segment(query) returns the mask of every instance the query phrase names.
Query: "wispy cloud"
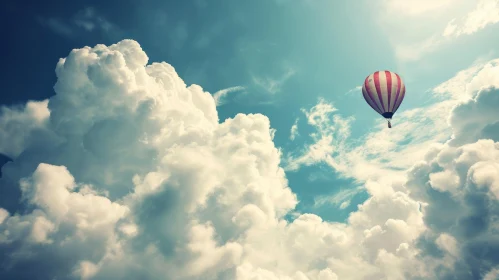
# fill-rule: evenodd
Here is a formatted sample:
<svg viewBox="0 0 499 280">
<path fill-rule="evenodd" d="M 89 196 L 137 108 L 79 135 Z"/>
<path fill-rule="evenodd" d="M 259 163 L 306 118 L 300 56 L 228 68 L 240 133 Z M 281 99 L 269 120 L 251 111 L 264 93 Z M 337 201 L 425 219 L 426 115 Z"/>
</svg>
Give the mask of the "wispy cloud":
<svg viewBox="0 0 499 280">
<path fill-rule="evenodd" d="M 71 25 L 68 24 L 62 20 L 58 18 L 47 18 L 37 17 L 37 21 L 43 26 L 47 28 L 60 35 L 67 36 L 71 36 L 73 31 Z"/>
<path fill-rule="evenodd" d="M 291 128 L 290 135 L 290 140 L 292 141 L 299 135 L 298 130 L 298 122 L 299 118 L 296 118 L 296 119 L 294 123 Z"/>
<path fill-rule="evenodd" d="M 389 12 L 393 13 L 402 14 L 406 16 L 410 16 L 414 17 L 426 15 L 431 12 L 440 11 L 446 8 L 452 4 L 456 0 L 420 0 L 416 1 L 398 0 L 385 0 L 385 5 Z"/>
<path fill-rule="evenodd" d="M 105 32 L 109 32 L 118 31 L 118 27 L 109 21 L 103 16 L 97 13 L 94 8 L 89 7 L 82 10 L 78 11 L 75 15 L 70 18 L 66 19 L 56 18 L 49 18 L 37 17 L 38 22 L 43 26 L 44 26 L 56 33 L 67 37 L 71 37 L 76 36 L 75 33 L 83 31 L 88 32 L 92 32 L 98 30 Z"/>
<path fill-rule="evenodd" d="M 288 156 L 287 170 L 297 170 L 302 166 L 310 165 L 321 162 L 327 164 L 345 176 L 352 178 L 360 182 L 368 181 L 397 180 L 404 177 L 404 172 L 416 162 L 422 159 L 429 149 L 436 143 L 444 143 L 452 138 L 453 131 L 448 121 L 450 113 L 455 106 L 473 97 L 484 85 L 499 86 L 499 60 L 493 60 L 488 62 L 475 65 L 466 70 L 460 72 L 452 79 L 434 88 L 433 92 L 439 95 L 441 100 L 427 106 L 399 112 L 393 122 L 393 129 L 387 129 L 385 121 L 380 121 L 367 136 L 360 139 L 353 139 L 349 138 L 350 122 L 337 113 L 336 108 L 322 100 L 314 107 L 308 111 L 304 110 L 309 119 L 309 124 L 315 128 L 317 132 L 311 135 L 314 143 L 308 145 L 299 155 Z"/>
<path fill-rule="evenodd" d="M 468 13 L 464 18 L 460 20 L 456 19 L 452 19 L 447 25 L 443 33 L 443 36 L 448 37 L 458 37 L 462 35 L 468 35 L 476 32 L 484 28 L 489 25 L 499 22 L 499 0 L 479 0 L 476 5 L 475 9 Z"/>
<path fill-rule="evenodd" d="M 226 100 L 225 100 L 228 94 L 231 93 L 240 91 L 245 90 L 245 88 L 241 86 L 234 86 L 236 87 L 232 87 L 220 90 L 215 93 L 214 93 L 213 97 L 215 100 L 216 105 L 219 106 L 224 105 L 226 102 Z"/>
<path fill-rule="evenodd" d="M 299 168 L 303 165 L 307 166 L 320 162 L 326 162 L 333 163 L 332 157 L 343 150 L 346 144 L 345 142 L 350 134 L 350 123 L 354 118 L 344 118 L 338 115 L 330 116 L 337 110 L 332 104 L 328 103 L 323 99 L 320 99 L 317 105 L 309 110 L 302 109 L 302 112 L 306 115 L 308 124 L 316 128 L 317 131 L 310 135 L 313 140 L 313 144 L 308 145 L 301 154 L 297 155 L 292 154 L 288 156 L 286 169 L 291 170 L 295 170 Z"/>
<path fill-rule="evenodd" d="M 78 12 L 73 18 L 73 22 L 78 26 L 84 29 L 89 32 L 94 30 L 97 28 L 107 31 L 111 30 L 113 28 L 113 24 L 109 22 L 106 18 L 96 13 L 95 8 L 89 7 Z"/>
<path fill-rule="evenodd" d="M 360 93 L 362 89 L 362 86 L 355 86 L 357 87 L 353 88 L 346 92 L 346 96 L 347 95 L 353 94 Z"/>
<path fill-rule="evenodd" d="M 367 136 L 360 139 L 350 139 L 350 127 L 352 119 L 345 118 L 338 114 L 326 118 L 322 117 L 335 111 L 330 103 L 326 105 L 323 101 L 309 111 L 308 116 L 316 116 L 314 121 L 308 123 L 315 128 L 317 132 L 312 134 L 313 143 L 307 146 L 300 154 L 288 156 L 287 170 L 296 170 L 303 166 L 307 166 L 319 163 L 325 163 L 344 176 L 355 179 L 359 182 L 383 180 L 387 178 L 402 178 L 406 169 L 422 158 L 430 145 L 436 142 L 443 142 L 449 139 L 451 130 L 447 122 L 447 114 L 455 105 L 457 101 L 447 101 L 423 108 L 419 108 L 401 112 L 394 121 L 393 129 L 388 129 L 384 121 L 380 121 Z M 318 110 L 317 106 L 330 109 Z"/>
<path fill-rule="evenodd" d="M 392 0 L 385 0 L 380 8 L 383 10 L 384 15 L 380 17 L 380 21 L 390 32 L 387 33 L 394 46 L 396 52 L 396 56 L 402 61 L 417 61 L 427 54 L 435 51 L 447 44 L 452 43 L 454 38 L 464 35 L 470 35 L 479 31 L 495 23 L 499 22 L 499 0 L 478 0 L 474 6 L 471 0 L 444 0 L 434 1 L 430 0 L 414 1 Z M 413 35 L 407 36 L 407 29 L 415 30 Z M 399 28 L 401 20 L 404 22 L 403 29 Z M 469 7 L 473 7 L 470 11 Z"/>
<path fill-rule="evenodd" d="M 430 53 L 436 50 L 443 44 L 445 40 L 439 35 L 433 35 L 425 39 L 418 42 L 400 43 L 395 46 L 395 53 L 398 58 L 404 61 L 416 61 L 422 58 L 426 54 Z"/>
<path fill-rule="evenodd" d="M 363 187 L 359 186 L 359 187 L 349 189 L 345 189 L 333 195 L 317 196 L 314 200 L 314 207 L 317 208 L 326 205 L 333 205 L 340 208 L 340 209 L 344 209 L 350 205 L 352 198 L 363 190 Z"/>
<path fill-rule="evenodd" d="M 482 85 L 499 87 L 499 59 L 494 59 L 487 61 L 478 61 L 470 68 L 460 71 L 451 79 L 437 86 L 433 91 L 436 94 L 441 97 L 454 99 L 461 101 L 465 101 L 471 98 L 475 92 L 476 92 L 485 86 Z"/>
<path fill-rule="evenodd" d="M 296 74 L 296 70 L 293 68 L 288 68 L 287 71 L 281 76 L 282 77 L 276 78 L 253 76 L 253 82 L 258 86 L 263 89 L 267 92 L 271 94 L 274 94 L 280 91 L 283 84 L 290 78 Z"/>
</svg>

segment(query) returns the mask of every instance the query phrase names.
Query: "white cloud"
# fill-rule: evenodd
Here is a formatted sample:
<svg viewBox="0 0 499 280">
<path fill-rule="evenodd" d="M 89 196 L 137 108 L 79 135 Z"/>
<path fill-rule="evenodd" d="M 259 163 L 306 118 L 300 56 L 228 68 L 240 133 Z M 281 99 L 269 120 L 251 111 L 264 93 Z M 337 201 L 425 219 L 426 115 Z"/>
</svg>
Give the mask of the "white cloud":
<svg viewBox="0 0 499 280">
<path fill-rule="evenodd" d="M 384 2 L 387 8 L 390 12 L 399 14 L 403 16 L 423 17 L 428 15 L 430 13 L 441 11 L 447 8 L 451 5 L 455 4 L 455 0 L 385 0 Z"/>
<path fill-rule="evenodd" d="M 82 279 L 90 279 L 95 276 L 99 269 L 98 266 L 91 262 L 87 261 L 81 261 L 78 267 L 74 272 L 74 274 L 78 276 Z"/>
<path fill-rule="evenodd" d="M 77 36 L 78 32 L 82 31 L 89 32 L 97 31 L 98 30 L 107 33 L 114 32 L 118 32 L 119 28 L 114 24 L 109 21 L 92 7 L 87 7 L 79 11 L 71 17 L 67 19 L 38 17 L 37 20 L 43 26 L 45 26 L 54 32 L 67 37 L 72 37 Z"/>
<path fill-rule="evenodd" d="M 253 82 L 259 87 L 263 89 L 267 92 L 271 94 L 274 94 L 281 91 L 281 88 L 286 81 L 290 78 L 296 74 L 296 70 L 292 68 L 288 68 L 285 73 L 284 73 L 278 78 L 269 77 L 253 76 Z"/>
<path fill-rule="evenodd" d="M 433 91 L 441 96 L 448 97 L 462 101 L 466 101 L 474 97 L 479 90 L 491 87 L 499 87 L 499 59 L 494 59 L 484 62 L 480 62 L 467 69 L 460 71 L 452 78 L 436 87 Z"/>
<path fill-rule="evenodd" d="M 1 279 L 51 278 L 110 279 L 149 279 L 173 275 L 178 280 L 205 279 L 237 280 L 258 279 L 433 279 L 489 272 L 497 263 L 496 237 L 497 203 L 495 194 L 499 156 L 499 145 L 491 140 L 469 139 L 465 146 L 435 145 L 426 155 L 421 153 L 432 138 L 430 133 L 444 134 L 440 127 L 420 137 L 408 132 L 421 127 L 400 121 L 394 125 L 404 132 L 384 142 L 377 142 L 375 135 L 384 131 L 380 128 L 363 141 L 361 150 L 347 145 L 351 120 L 332 115 L 337 109 L 323 100 L 309 111 L 304 110 L 309 124 L 318 128 L 312 138 L 320 144 L 297 158 L 300 165 L 325 160 L 346 174 L 362 179 L 372 175 L 371 167 L 386 171 L 387 166 L 405 166 L 411 159 L 415 164 L 406 175 L 399 171 L 400 180 L 383 174 L 364 183 L 371 196 L 343 223 L 326 222 L 314 214 L 302 214 L 290 223 L 283 218 L 297 206 L 297 197 L 291 191 L 281 165 L 281 155 L 273 142 L 269 118 L 259 114 L 239 115 L 219 123 L 214 97 L 196 85 L 187 86 L 168 63 L 147 64 L 149 58 L 135 41 L 126 40 L 111 46 L 100 45 L 74 50 L 57 64 L 56 94 L 47 103 L 51 114 L 44 127 L 62 141 L 54 143 L 38 137 L 22 144 L 22 154 L 3 168 L 5 176 L 0 181 L 4 190 L 21 189 L 22 197 L 6 191 L 11 201 L 24 201 L 9 213 L 0 208 L 0 250 L 4 267 L 0 274 Z M 437 178 L 443 193 L 430 186 L 431 173 L 455 174 L 460 178 L 458 186 L 447 188 Z M 426 109 L 432 122 L 445 111 L 450 112 L 449 102 Z M 414 150 L 396 151 L 406 135 L 418 138 Z M 407 158 L 391 164 L 391 155 L 371 163 L 375 158 L 392 149 Z M 420 111 L 408 111 L 401 118 L 422 121 Z M 27 264 L 38 269 L 26 271 Z M 425 160 L 416 162 L 417 155 Z M 484 102 L 478 97 L 472 102 Z M 16 110 L 26 116 L 25 110 Z"/>
<path fill-rule="evenodd" d="M 460 182 L 460 178 L 454 172 L 447 170 L 445 171 L 430 174 L 430 180 L 429 182 L 433 188 L 438 190 L 442 192 L 445 191 L 454 191 L 458 186 Z"/>
<path fill-rule="evenodd" d="M 90 32 L 98 28 L 105 31 L 109 31 L 115 26 L 102 16 L 97 13 L 94 8 L 88 7 L 84 9 L 79 11 L 73 18 L 73 22 L 78 26 Z"/>
<path fill-rule="evenodd" d="M 290 133 L 290 140 L 292 141 L 299 135 L 298 128 L 298 121 L 299 119 L 297 118 L 291 128 Z"/>
<path fill-rule="evenodd" d="M 353 118 L 343 118 L 335 114 L 331 119 L 330 115 L 337 110 L 332 104 L 327 103 L 324 99 L 320 99 L 317 105 L 316 105 L 308 111 L 302 108 L 303 113 L 306 115 L 308 124 L 316 128 L 318 132 L 310 134 L 314 143 L 307 147 L 305 152 L 300 155 L 289 155 L 287 161 L 287 170 L 295 170 L 304 165 L 311 165 L 321 161 L 326 162 L 334 166 L 336 165 L 332 157 L 337 153 L 341 151 L 346 144 L 346 140 L 350 134 L 349 125 L 353 120 Z"/>
<path fill-rule="evenodd" d="M 18 106 L 11 108 L 4 106 L 0 107 L 0 153 L 4 154 L 12 158 L 16 157 L 28 146 L 33 144 L 33 139 L 47 137 L 46 127 L 50 113 L 47 107 L 49 101 L 45 100 L 46 101 L 28 101 L 24 107 Z"/>
<path fill-rule="evenodd" d="M 335 194 L 330 196 L 318 196 L 314 198 L 314 207 L 320 207 L 324 205 L 330 204 L 340 208 L 340 209 L 344 209 L 349 206 L 352 198 L 363 190 L 363 188 L 359 187 L 355 188 L 342 190 Z"/>
<path fill-rule="evenodd" d="M 220 90 L 215 93 L 214 93 L 213 97 L 217 106 L 220 106 L 226 103 L 225 99 L 229 93 L 231 93 L 241 91 L 245 89 L 244 87 L 240 86 L 234 86 L 236 87 L 232 87 Z"/>
<path fill-rule="evenodd" d="M 482 138 L 493 139 L 499 142 L 499 115 L 497 112 L 497 108 L 499 105 L 499 93 L 497 89 L 493 88 L 489 89 L 483 89 L 473 99 L 458 105 L 453 111 L 453 113 L 450 117 L 450 121 L 453 126 L 453 135 L 451 143 L 453 145 L 461 145 L 472 142 L 478 138 Z"/>
<path fill-rule="evenodd" d="M 397 208 L 392 202 L 389 209 L 374 211 L 379 215 L 383 213 L 395 221 L 407 221 L 412 219 L 397 217 L 394 213 L 402 213 L 411 202 L 418 209 L 420 200 L 424 210 L 424 222 L 431 227 L 426 230 L 421 221 L 415 223 L 412 230 L 404 231 L 404 226 L 398 227 L 404 233 L 406 243 L 397 240 L 391 248 L 405 244 L 418 247 L 416 251 L 405 251 L 404 256 L 414 256 L 419 249 L 420 258 L 410 257 L 410 266 L 424 266 L 431 271 L 440 265 L 448 268 L 426 278 L 445 278 L 444 275 L 466 275 L 469 269 L 477 269 L 463 259 L 475 258 L 472 246 L 482 246 L 471 240 L 465 240 L 467 232 L 473 232 L 480 220 L 476 220 L 485 210 L 482 202 L 475 202 L 471 197 L 483 195 L 481 199 L 492 199 L 490 208 L 496 207 L 499 187 L 497 143 L 477 139 L 486 138 L 499 141 L 495 127 L 499 117 L 491 108 L 496 108 L 497 90 L 486 87 L 495 84 L 495 76 L 491 74 L 498 70 L 495 60 L 470 68 L 435 89 L 437 93 L 446 97 L 443 101 L 427 107 L 401 112 L 396 119 L 394 128 L 389 131 L 382 125 L 352 147 L 330 142 L 323 149 L 320 157 L 307 157 L 307 162 L 299 161 L 312 153 L 323 138 L 318 138 L 302 155 L 292 159 L 291 166 L 324 162 L 336 170 L 365 184 L 366 189 L 371 196 L 349 219 L 349 225 L 361 224 L 367 228 L 365 237 L 371 240 L 366 246 L 395 239 L 388 236 L 382 220 L 372 217 L 366 218 L 363 213 L 370 213 L 368 207 L 382 198 L 404 197 L 404 193 L 409 190 L 411 195 L 406 198 L 408 202 Z M 389 262 L 396 265 L 389 276 L 408 279 L 403 273 L 410 271 L 400 260 L 393 259 Z M 326 126 L 336 126 L 325 117 L 310 122 L 320 134 L 327 130 Z M 437 259 L 429 253 L 432 249 L 419 245 L 425 242 L 437 246 L 447 253 L 443 259 Z M 314 106 L 307 115 L 324 116 L 336 110 L 322 103 L 317 108 L 329 108 L 329 110 L 319 110 Z M 391 246 L 387 242 L 373 251 L 390 259 L 390 252 L 382 253 Z M 328 200 L 337 204 L 341 203 L 340 197 L 318 197 L 316 202 L 324 203 Z M 475 242 L 491 234 L 497 229 L 491 226 Z M 498 216 L 491 213 L 486 219 L 492 221 Z M 409 167 L 409 180 L 405 185 L 406 171 Z M 454 265 L 463 267 L 463 270 L 453 271 Z M 462 223 L 453 231 L 452 224 Z M 383 262 L 377 262 L 378 267 L 382 267 Z M 449 197 L 441 202 L 441 196 Z M 462 249 L 458 244 L 465 244 Z M 436 234 L 434 239 L 428 238 Z"/>
<path fill-rule="evenodd" d="M 461 278 L 471 274 L 476 278 L 490 265 L 497 265 L 497 260 L 494 256 L 497 252 L 497 238 L 493 237 L 498 230 L 493 221 L 498 218 L 497 208 L 498 202 L 497 198 L 492 194 L 499 178 L 497 169 L 491 168 L 490 164 L 497 164 L 499 160 L 499 143 L 488 140 L 479 140 L 479 141 L 456 148 L 446 145 L 441 146 L 437 153 L 431 152 L 425 162 L 415 165 L 409 172 L 407 186 L 413 198 L 419 200 L 424 203 L 425 223 L 428 227 L 428 231 L 421 239 L 422 249 L 426 250 L 425 254 L 431 257 L 431 244 L 436 244 L 445 254 L 442 259 L 447 269 L 441 271 L 438 278 L 443 279 L 452 276 L 456 278 Z M 458 184 L 452 183 L 455 187 L 444 190 L 433 190 L 429 180 L 432 174 L 440 173 L 442 169 L 446 172 L 455 172 L 460 179 Z M 490 254 L 480 253 L 490 249 Z"/>
<path fill-rule="evenodd" d="M 9 214 L 5 209 L 1 208 L 0 209 L 0 224 L 2 224 L 6 219 L 9 215 Z"/>
<path fill-rule="evenodd" d="M 398 58 L 403 61 L 416 61 L 422 58 L 426 54 L 434 51 L 440 47 L 444 43 L 442 39 L 436 36 L 431 36 L 427 38 L 417 42 L 403 43 L 398 43 L 395 47 L 395 53 Z"/>
<path fill-rule="evenodd" d="M 58 18 L 47 18 L 37 17 L 37 21 L 43 26 L 44 26 L 48 28 L 54 32 L 64 36 L 71 36 L 73 32 L 71 26 L 64 21 Z"/>
<path fill-rule="evenodd" d="M 475 9 L 469 12 L 462 20 L 458 20 L 454 19 L 449 22 L 446 27 L 443 33 L 443 36 L 448 37 L 448 36 L 457 37 L 463 35 L 468 35 L 476 32 L 488 26 L 499 22 L 499 0 L 478 0 Z"/>
<path fill-rule="evenodd" d="M 417 61 L 427 54 L 435 51 L 445 45 L 452 43 L 455 38 L 464 35 L 471 35 L 499 21 L 499 0 L 480 0 L 476 1 L 468 0 L 411 0 L 407 1 L 401 0 L 384 0 L 381 5 L 375 5 L 377 9 L 382 9 L 377 20 L 387 32 L 388 38 L 394 47 L 397 58 L 402 61 Z"/>
<path fill-rule="evenodd" d="M 353 94 L 353 93 L 357 94 L 361 94 L 362 93 L 361 88 L 362 90 L 362 86 L 356 86 L 355 88 L 351 89 L 345 94 L 349 95 L 347 94 Z"/>
<path fill-rule="evenodd" d="M 499 81 L 496 74 L 499 70 L 499 64 L 497 58 L 487 62 L 477 64 L 457 73 L 455 77 L 441 84 L 433 89 L 439 101 L 425 107 L 397 112 L 392 122 L 394 128 L 388 129 L 380 116 L 379 124 L 369 133 L 364 137 L 353 142 L 348 137 L 349 126 L 352 120 L 340 122 L 344 119 L 338 114 L 333 115 L 332 122 L 330 115 L 336 112 L 336 108 L 322 100 L 309 111 L 303 110 L 309 116 L 309 123 L 318 131 L 311 135 L 313 142 L 300 154 L 295 154 L 288 158 L 288 170 L 296 170 L 301 166 L 323 162 L 347 176 L 363 182 L 367 180 L 381 180 L 388 177 L 403 179 L 405 170 L 424 157 L 429 147 L 436 143 L 443 143 L 450 139 L 458 145 L 482 138 L 498 139 L 495 127 L 499 120 L 495 110 L 497 101 L 497 93 L 485 90 L 491 86 L 499 88 Z M 434 175 L 433 183 L 445 182 L 444 187 L 451 187 L 445 181 L 439 180 L 441 175 Z M 343 122 L 343 129 L 338 129 Z M 342 130 L 346 133 L 337 133 Z"/>
<path fill-rule="evenodd" d="M 272 131 L 268 118 L 261 115 L 240 115 L 219 124 L 214 97 L 195 85 L 187 87 L 171 66 L 165 63 L 146 65 L 148 58 L 135 41 L 126 40 L 108 47 L 103 45 L 73 50 L 68 57 L 60 60 L 56 69 L 58 80 L 55 86 L 56 95 L 49 100 L 47 114 L 42 115 L 46 129 L 57 135 L 62 142 L 43 145 L 46 139 L 31 138 L 17 149 L 26 155 L 18 158 L 3 169 L 5 177 L 0 179 L 2 186 L 22 189 L 23 198 L 31 208 L 25 215 L 2 215 L 0 250 L 8 255 L 20 256 L 10 266 L 8 277 L 28 277 L 30 272 L 18 270 L 18 266 L 32 260 L 23 254 L 28 252 L 56 262 L 68 255 L 73 256 L 62 265 L 47 268 L 37 274 L 62 278 L 69 274 L 90 278 L 139 278 L 146 270 L 151 277 L 169 272 L 181 279 L 219 279 L 242 263 L 241 240 L 248 228 L 278 220 L 297 204 L 296 197 L 287 186 L 283 170 L 279 166 L 280 155 L 272 141 Z M 14 112 L 33 125 L 37 125 L 36 111 L 4 109 L 1 129 L 14 136 L 18 132 L 9 130 Z M 54 248 L 50 250 L 31 246 L 33 242 L 48 244 Z M 46 148 L 43 154 L 32 147 Z"/>
<path fill-rule="evenodd" d="M 483 280 L 493 280 L 499 278 L 499 268 L 494 268 L 485 275 Z"/>
<path fill-rule="evenodd" d="M 438 247 L 445 251 L 453 256 L 457 256 L 459 252 L 458 251 L 458 245 L 456 240 L 453 236 L 443 233 L 436 239 L 436 243 Z"/>
<path fill-rule="evenodd" d="M 418 108 L 397 114 L 392 122 L 393 128 L 389 130 L 381 117 L 377 126 L 366 136 L 356 140 L 349 139 L 352 118 L 346 119 L 336 113 L 332 118 L 328 116 L 337 110 L 331 105 L 322 100 L 309 111 L 305 111 L 309 119 L 309 123 L 318 131 L 311 135 L 313 142 L 303 152 L 289 156 L 287 160 L 287 169 L 295 170 L 304 165 L 312 165 L 319 162 L 326 163 L 334 169 L 348 177 L 354 178 L 362 182 L 369 180 L 381 180 L 388 177 L 403 179 L 405 170 L 410 167 L 417 161 L 423 157 L 428 146 L 436 142 L 444 142 L 451 136 L 451 129 L 447 122 L 447 115 L 456 103 L 455 101 L 447 101 L 425 108 Z"/>
<path fill-rule="evenodd" d="M 379 11 L 376 15 L 375 19 L 386 33 L 395 51 L 396 57 L 403 62 L 420 60 L 425 54 L 434 51 L 439 48 L 444 44 L 448 42 L 441 34 L 447 22 L 458 15 L 468 12 L 471 0 L 425 0 L 421 1 L 415 0 L 385 0 L 375 4 L 371 9 L 375 9 Z M 411 33 L 406 31 L 411 29 Z"/>
</svg>

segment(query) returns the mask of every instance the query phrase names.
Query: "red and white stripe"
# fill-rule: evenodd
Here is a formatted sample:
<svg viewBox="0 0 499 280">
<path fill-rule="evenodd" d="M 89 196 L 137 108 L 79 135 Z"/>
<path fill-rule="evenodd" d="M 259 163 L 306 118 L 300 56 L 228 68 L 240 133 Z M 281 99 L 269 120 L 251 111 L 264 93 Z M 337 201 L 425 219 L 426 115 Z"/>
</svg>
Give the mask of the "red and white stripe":
<svg viewBox="0 0 499 280">
<path fill-rule="evenodd" d="M 370 75 L 366 78 L 362 88 L 363 95 L 367 103 L 376 111 L 380 114 L 387 112 L 395 113 L 405 96 L 405 86 L 399 75 L 390 71 L 377 71 Z"/>
</svg>

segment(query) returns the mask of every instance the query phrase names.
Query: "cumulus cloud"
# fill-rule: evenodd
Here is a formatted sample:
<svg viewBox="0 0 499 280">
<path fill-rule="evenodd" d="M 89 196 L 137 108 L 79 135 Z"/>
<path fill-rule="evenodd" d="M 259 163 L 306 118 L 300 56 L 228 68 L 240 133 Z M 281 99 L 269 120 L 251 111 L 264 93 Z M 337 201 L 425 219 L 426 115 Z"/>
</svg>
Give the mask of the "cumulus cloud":
<svg viewBox="0 0 499 280">
<path fill-rule="evenodd" d="M 450 121 L 454 132 L 451 144 L 459 146 L 465 144 L 473 142 L 476 139 L 491 139 L 495 141 L 499 141 L 499 114 L 497 110 L 499 106 L 499 90 L 495 88 L 482 89 L 474 98 L 457 106 L 450 117 Z"/>
<path fill-rule="evenodd" d="M 16 135 L 27 135 L 25 141 L 15 147 L 14 160 L 3 167 L 2 196 L 0 203 L 0 279 L 155 279 L 167 276 L 173 279 L 286 279 L 301 280 L 332 279 L 443 279 L 453 276 L 493 277 L 497 272 L 497 217 L 499 144 L 491 140 L 480 140 L 482 134 L 476 133 L 462 145 L 441 144 L 433 146 L 408 172 L 404 180 L 396 180 L 389 176 L 364 180 L 360 168 L 347 174 L 361 179 L 370 196 L 344 223 L 325 222 L 315 214 L 300 214 L 292 222 L 283 218 L 297 206 L 298 199 L 289 187 L 281 162 L 281 154 L 273 142 L 273 130 L 267 117 L 259 114 L 241 114 L 221 122 L 218 117 L 215 99 L 198 85 L 187 86 L 170 65 L 164 62 L 148 64 L 148 58 L 136 41 L 126 40 L 110 46 L 99 45 L 74 50 L 57 64 L 56 95 L 39 104 L 44 114 L 36 115 L 28 107 L 5 110 L 0 122 L 2 131 Z M 295 157 L 298 166 L 329 160 L 343 173 L 352 168 L 344 163 L 343 151 L 356 151 L 347 145 L 351 119 L 333 115 L 338 109 L 321 99 L 318 105 L 304 112 L 309 124 L 318 128 L 313 137 L 318 144 Z M 15 118 L 49 132 L 40 135 L 7 129 Z M 396 149 L 403 138 L 392 139 L 394 143 L 375 143 L 375 138 L 366 138 L 365 149 L 378 145 L 383 150 Z M 484 103 L 493 90 L 480 92 L 471 102 Z M 448 130 L 459 135 L 460 118 L 455 118 Z M 474 108 L 457 108 L 451 112 L 457 116 Z M 448 114 L 453 109 L 446 104 L 434 110 L 440 114 L 445 108 Z M 376 152 L 350 154 L 354 160 Z M 351 194 L 346 192 L 338 202 L 344 203 Z M 452 178 L 452 185 L 445 185 L 446 178 Z M 409 111 L 407 118 L 418 114 Z M 479 106 L 465 103 L 458 106 Z"/>
<path fill-rule="evenodd" d="M 424 203 L 425 223 L 429 228 L 426 234 L 420 237 L 420 244 L 423 254 L 437 256 L 446 261 L 443 265 L 447 268 L 437 271 L 438 279 L 447 279 L 452 276 L 459 278 L 481 279 L 493 266 L 497 265 L 499 261 L 496 257 L 499 251 L 495 221 L 499 218 L 497 188 L 499 176 L 498 170 L 499 156 L 499 143 L 489 140 L 479 140 L 470 144 L 466 144 L 457 148 L 447 145 L 443 145 L 436 151 L 431 151 L 426 161 L 416 165 L 411 169 L 407 186 L 411 192 L 411 196 Z M 435 185 L 431 175 L 445 173 L 454 178 L 450 181 L 446 187 L 441 187 L 445 182 Z"/>
<path fill-rule="evenodd" d="M 498 69 L 496 59 L 460 72 L 452 79 L 435 88 L 436 93 L 444 97 L 435 104 L 402 112 L 398 115 L 396 125 L 391 131 L 381 125 L 353 146 L 342 145 L 340 141 L 329 142 L 321 157 L 309 157 L 323 138 L 319 138 L 291 164 L 304 165 L 302 158 L 308 158 L 307 164 L 325 162 L 338 172 L 364 183 L 366 189 L 371 196 L 358 210 L 350 215 L 350 224 L 357 219 L 366 207 L 381 197 L 407 193 L 410 201 L 420 203 L 424 214 L 424 227 L 414 237 L 413 243 L 408 243 L 416 249 L 409 254 L 416 254 L 420 257 L 410 260 L 415 265 L 424 265 L 432 274 L 431 279 L 464 278 L 471 274 L 474 280 L 497 272 L 487 272 L 498 263 L 493 256 L 499 253 L 495 247 L 484 248 L 487 242 L 495 243 L 493 236 L 497 234 L 497 228 L 494 224 L 498 217 L 498 191 L 499 185 L 497 148 L 499 115 L 495 109 L 498 105 L 495 73 Z M 356 190 L 342 191 L 337 197 L 317 197 L 316 203 L 340 204 L 342 196 Z M 384 232 L 382 228 L 375 226 L 365 232 L 369 236 L 377 236 Z M 325 130 L 316 122 L 309 122 L 320 132 Z M 408 275 L 400 274 L 393 279 L 411 279 Z M 398 210 L 390 203 L 392 215 Z M 314 107 L 307 113 L 321 111 Z M 488 254 L 482 261 L 479 254 Z M 361 219 L 365 223 L 370 223 L 370 219 Z M 401 269 L 401 262 L 393 270 Z M 476 242 L 471 241 L 470 236 L 476 237 Z M 326 118 L 330 127 L 330 118 Z M 335 112 L 331 109 L 322 111 Z M 317 107 L 325 107 L 319 103 Z"/>
<path fill-rule="evenodd" d="M 37 139 L 45 139 L 47 135 L 46 127 L 50 114 L 47 106 L 49 101 L 45 100 L 46 101 L 29 101 L 23 106 L 15 106 L 11 108 L 4 106 L 0 107 L 0 153 L 13 158 L 17 157 L 26 147 L 36 143 L 32 143 Z"/>
<path fill-rule="evenodd" d="M 491 280 L 499 278 L 499 268 L 496 268 L 488 272 L 485 276 L 483 280 Z"/>
<path fill-rule="evenodd" d="M 43 269 L 35 273 L 48 277 L 96 279 L 155 278 L 159 275 L 176 275 L 178 279 L 198 279 L 203 275 L 211 279 L 219 279 L 224 272 L 230 280 L 242 258 L 243 247 L 238 239 L 253 225 L 280 220 L 296 203 L 296 198 L 287 185 L 283 170 L 279 167 L 280 155 L 272 141 L 272 132 L 268 118 L 261 115 L 238 115 L 219 124 L 214 98 L 197 85 L 186 86 L 172 67 L 164 62 L 147 65 L 148 57 L 135 41 L 126 40 L 109 47 L 102 45 L 74 50 L 57 64 L 56 95 L 43 103 L 30 103 L 23 109 L 3 109 L 1 129 L 11 136 L 26 137 L 28 141 L 16 143 L 15 150 L 6 145 L 5 150 L 19 156 L 3 167 L 4 176 L 0 181 L 10 201 L 24 201 L 24 204 L 11 205 L 1 204 L 10 211 L 2 210 L 1 238 L 2 263 L 8 267 L 2 278 L 32 278 L 33 274 L 21 267 L 36 265 Z M 34 127 L 43 126 L 61 142 L 47 141 L 46 137 L 34 137 L 11 128 L 25 123 Z M 46 266 L 48 259 L 54 266 Z"/>
</svg>

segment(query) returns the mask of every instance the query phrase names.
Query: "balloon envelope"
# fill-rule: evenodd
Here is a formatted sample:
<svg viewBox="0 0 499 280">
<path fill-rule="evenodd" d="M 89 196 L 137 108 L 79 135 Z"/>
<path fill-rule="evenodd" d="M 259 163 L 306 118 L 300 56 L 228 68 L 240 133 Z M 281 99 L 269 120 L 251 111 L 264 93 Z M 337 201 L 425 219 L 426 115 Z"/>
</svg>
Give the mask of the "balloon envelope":
<svg viewBox="0 0 499 280">
<path fill-rule="evenodd" d="M 362 90 L 364 98 L 369 105 L 377 112 L 387 119 L 391 119 L 393 115 L 397 110 L 405 97 L 405 86 L 399 75 L 390 71 L 376 71 L 366 78 L 363 85 Z"/>
</svg>

